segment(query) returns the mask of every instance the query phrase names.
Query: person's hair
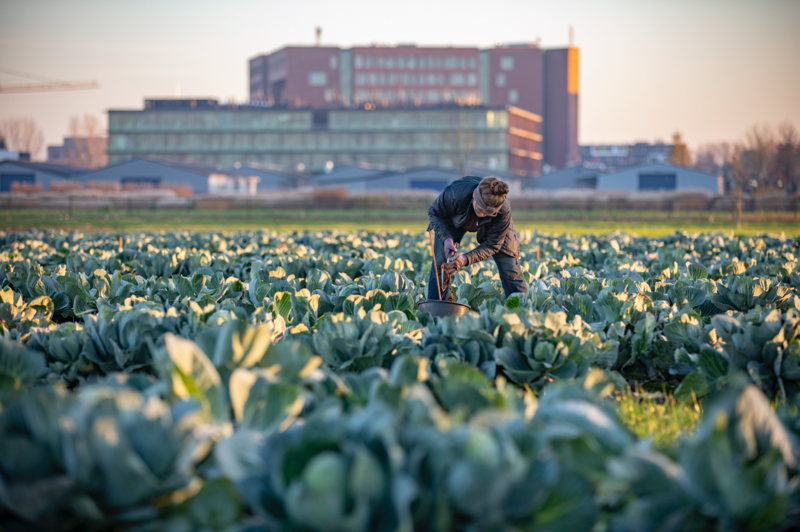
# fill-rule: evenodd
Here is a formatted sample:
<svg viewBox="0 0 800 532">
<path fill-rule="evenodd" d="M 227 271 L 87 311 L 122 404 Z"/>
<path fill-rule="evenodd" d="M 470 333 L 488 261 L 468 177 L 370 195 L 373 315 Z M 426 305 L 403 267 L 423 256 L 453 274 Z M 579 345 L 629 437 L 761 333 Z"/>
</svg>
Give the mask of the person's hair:
<svg viewBox="0 0 800 532">
<path fill-rule="evenodd" d="M 497 208 L 503 204 L 510 189 L 507 183 L 494 176 L 490 176 L 482 179 L 479 185 L 479 191 L 484 202 L 488 207 Z"/>
</svg>

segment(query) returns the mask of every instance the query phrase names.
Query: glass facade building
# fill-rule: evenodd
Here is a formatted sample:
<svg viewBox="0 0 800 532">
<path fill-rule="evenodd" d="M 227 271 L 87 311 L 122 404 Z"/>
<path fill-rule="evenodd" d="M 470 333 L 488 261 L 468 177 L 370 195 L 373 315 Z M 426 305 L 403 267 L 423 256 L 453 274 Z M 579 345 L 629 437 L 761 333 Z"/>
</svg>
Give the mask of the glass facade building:
<svg viewBox="0 0 800 532">
<path fill-rule="evenodd" d="M 309 109 L 222 105 L 214 101 L 176 100 L 147 100 L 143 110 L 109 110 L 108 159 L 111 164 L 142 157 L 155 156 L 230 168 L 237 163 L 276 164 L 288 169 L 322 170 L 331 162 L 336 166 L 364 163 L 383 165 L 391 168 L 427 166 L 456 167 L 472 164 L 529 175 L 538 173 L 541 158 L 539 126 L 542 120 L 538 115 L 515 107 L 443 107 L 439 108 Z"/>
<path fill-rule="evenodd" d="M 558 168 L 580 163 L 578 143 L 579 81 L 579 50 L 575 47 L 543 49 L 536 43 L 507 43 L 484 49 L 473 47 L 434 47 L 409 44 L 394 46 L 358 46 L 346 49 L 328 46 L 287 46 L 266 54 L 261 54 L 249 60 L 250 101 L 263 103 L 268 106 L 323 109 L 348 108 L 423 107 L 458 106 L 515 107 L 544 117 L 537 131 L 545 138 L 540 150 L 545 164 Z"/>
</svg>

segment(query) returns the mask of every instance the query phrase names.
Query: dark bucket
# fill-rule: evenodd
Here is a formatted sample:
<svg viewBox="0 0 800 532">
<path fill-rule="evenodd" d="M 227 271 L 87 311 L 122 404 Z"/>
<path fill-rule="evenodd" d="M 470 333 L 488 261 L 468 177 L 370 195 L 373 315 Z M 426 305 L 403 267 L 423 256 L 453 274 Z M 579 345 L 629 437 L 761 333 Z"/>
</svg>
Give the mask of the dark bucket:
<svg viewBox="0 0 800 532">
<path fill-rule="evenodd" d="M 428 313 L 432 316 L 437 317 L 461 316 L 471 310 L 470 306 L 454 302 L 435 300 L 426 300 L 419 303 L 418 308 L 423 312 Z"/>
</svg>

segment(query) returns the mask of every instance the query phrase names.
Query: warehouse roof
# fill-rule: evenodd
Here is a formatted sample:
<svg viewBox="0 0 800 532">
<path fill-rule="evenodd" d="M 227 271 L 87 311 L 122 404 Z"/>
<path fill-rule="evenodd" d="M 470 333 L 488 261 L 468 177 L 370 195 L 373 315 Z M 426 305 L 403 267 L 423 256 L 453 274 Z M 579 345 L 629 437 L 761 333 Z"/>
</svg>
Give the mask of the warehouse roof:
<svg viewBox="0 0 800 532">
<path fill-rule="evenodd" d="M 27 168 L 34 171 L 47 173 L 59 176 L 64 178 L 68 178 L 85 174 L 92 171 L 86 168 L 64 165 L 26 161 L 22 160 L 4 160 L 0 162 L 0 166 L 14 165 Z"/>
<path fill-rule="evenodd" d="M 356 164 L 358 165 L 347 166 L 332 170 L 330 173 L 320 174 L 312 177 L 312 184 L 317 185 L 342 184 L 361 181 L 371 178 L 381 177 L 394 174 L 395 172 L 387 171 L 385 167 L 376 165 L 364 164 Z"/>
</svg>

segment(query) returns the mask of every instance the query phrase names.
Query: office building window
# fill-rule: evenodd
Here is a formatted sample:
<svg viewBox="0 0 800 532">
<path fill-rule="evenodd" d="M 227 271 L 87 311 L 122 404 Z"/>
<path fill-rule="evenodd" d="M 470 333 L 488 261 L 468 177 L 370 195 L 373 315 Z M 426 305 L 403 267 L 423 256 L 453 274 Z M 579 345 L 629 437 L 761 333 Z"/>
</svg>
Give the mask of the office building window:
<svg viewBox="0 0 800 532">
<path fill-rule="evenodd" d="M 476 68 L 477 66 L 477 61 L 475 57 L 470 57 L 469 60 L 469 68 L 472 69 Z"/>
<path fill-rule="evenodd" d="M 408 58 L 408 68 L 412 69 L 417 68 L 417 62 L 416 58 L 412 56 Z"/>
<path fill-rule="evenodd" d="M 467 83 L 469 86 L 473 86 L 477 85 L 477 75 L 473 73 L 469 73 L 467 77 Z"/>
<path fill-rule="evenodd" d="M 496 86 L 501 87 L 505 87 L 506 85 L 506 75 L 502 73 L 498 73 L 496 77 Z"/>
<path fill-rule="evenodd" d="M 372 68 L 374 64 L 374 60 L 373 57 L 369 57 L 369 56 L 365 58 L 365 63 L 367 68 Z"/>
<path fill-rule="evenodd" d="M 393 57 L 389 57 L 387 58 L 387 62 L 386 64 L 387 68 L 394 68 L 395 66 L 395 58 Z"/>
<path fill-rule="evenodd" d="M 327 84 L 327 76 L 325 72 L 308 72 L 308 84 L 312 86 L 323 86 Z"/>
<path fill-rule="evenodd" d="M 362 68 L 363 66 L 364 61 L 362 56 L 356 56 L 355 59 L 355 64 L 356 68 Z"/>
<path fill-rule="evenodd" d="M 335 56 L 330 56 L 329 63 L 329 65 L 330 69 L 334 69 L 338 68 L 338 58 Z"/>
<path fill-rule="evenodd" d="M 510 56 L 505 56 L 500 59 L 500 69 L 505 70 L 509 71 L 514 69 L 514 58 Z"/>
<path fill-rule="evenodd" d="M 359 73 L 357 74 L 356 75 L 356 85 L 364 85 L 366 82 L 366 75 L 363 73 Z"/>
<path fill-rule="evenodd" d="M 455 73 L 450 75 L 450 84 L 452 85 L 459 86 L 464 85 L 465 81 L 465 79 L 464 74 L 460 73 Z"/>
<path fill-rule="evenodd" d="M 518 101 L 518 91 L 515 89 L 510 89 L 508 92 L 508 102 L 511 103 L 517 103 Z"/>
</svg>

